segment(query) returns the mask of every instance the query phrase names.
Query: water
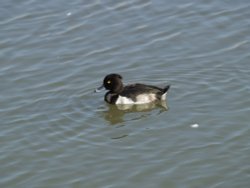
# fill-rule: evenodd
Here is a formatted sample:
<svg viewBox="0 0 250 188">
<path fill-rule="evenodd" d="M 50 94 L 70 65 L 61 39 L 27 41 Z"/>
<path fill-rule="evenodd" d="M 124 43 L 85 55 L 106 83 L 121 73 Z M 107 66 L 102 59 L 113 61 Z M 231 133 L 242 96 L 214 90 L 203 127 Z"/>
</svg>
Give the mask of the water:
<svg viewBox="0 0 250 188">
<path fill-rule="evenodd" d="M 12 1 L 2 0 L 0 11 L 0 79 L 0 116 L 1 120 L 0 129 L 0 187 L 103 187 L 107 188 L 116 187 L 215 187 L 248 187 L 250 183 L 250 144 L 249 139 L 250 133 L 249 118 L 250 110 L 250 66 L 249 62 L 250 52 L 250 5 L 249 1 L 164 1 L 149 1 L 131 0 L 122 2 L 109 0 L 101 1 L 40 1 L 36 0 Z M 162 86 L 171 84 L 167 99 L 168 110 L 157 107 L 141 111 L 137 109 L 122 110 L 103 101 L 103 93 L 94 94 L 93 90 L 100 85 L 104 76 L 112 71 L 123 75 L 125 83 L 140 82 Z"/>
</svg>

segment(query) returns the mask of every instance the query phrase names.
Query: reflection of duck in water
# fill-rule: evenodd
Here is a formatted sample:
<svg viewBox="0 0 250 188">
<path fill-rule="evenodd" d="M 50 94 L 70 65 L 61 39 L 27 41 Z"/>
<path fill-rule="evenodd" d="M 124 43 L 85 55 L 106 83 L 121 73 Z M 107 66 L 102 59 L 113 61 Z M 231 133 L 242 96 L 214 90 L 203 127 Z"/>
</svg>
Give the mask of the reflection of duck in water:
<svg viewBox="0 0 250 188">
<path fill-rule="evenodd" d="M 166 96 L 167 92 L 170 87 L 170 85 L 168 85 L 164 88 L 160 88 L 155 86 L 150 85 L 140 84 L 139 83 L 123 86 L 122 80 L 122 76 L 118 74 L 110 74 L 105 77 L 103 81 L 103 85 L 97 89 L 96 88 L 96 92 L 97 92 L 104 87 L 106 90 L 110 90 L 105 94 L 104 98 L 107 103 L 120 105 L 137 104 L 148 104 L 154 102 L 162 102 L 166 100 Z"/>
<path fill-rule="evenodd" d="M 142 104 L 135 104 L 137 105 L 131 104 L 117 104 L 115 105 L 117 109 L 129 112 L 143 112 L 150 111 L 155 108 L 157 107 L 161 107 L 163 110 L 167 110 L 168 109 L 167 105 L 166 100 L 161 100 L 159 101 L 153 102 Z"/>
<path fill-rule="evenodd" d="M 131 104 L 119 104 L 115 105 L 107 104 L 108 110 L 103 112 L 104 118 L 112 125 L 122 123 L 128 121 L 134 120 L 138 120 L 152 115 L 152 114 L 156 115 L 166 111 L 167 110 L 167 106 L 166 101 L 162 101 L 160 104 L 156 103 L 140 104 L 135 105 Z"/>
</svg>

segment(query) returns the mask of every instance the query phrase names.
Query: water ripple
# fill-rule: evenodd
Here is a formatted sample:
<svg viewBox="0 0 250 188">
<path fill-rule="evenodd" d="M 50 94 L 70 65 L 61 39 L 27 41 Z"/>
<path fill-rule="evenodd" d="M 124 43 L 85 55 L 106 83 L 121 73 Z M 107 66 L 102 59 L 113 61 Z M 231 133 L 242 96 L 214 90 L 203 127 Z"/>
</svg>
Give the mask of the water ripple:
<svg viewBox="0 0 250 188">
<path fill-rule="evenodd" d="M 212 2 L 204 1 L 190 3 L 132 0 L 122 2 L 114 1 L 44 1 L 40 3 L 36 0 L 28 0 L 18 4 L 8 1 L 2 3 L 0 42 L 1 53 L 0 86 L 1 91 L 0 100 L 1 131 L 0 138 L 1 185 L 5 187 L 66 187 L 191 187 L 249 187 L 248 157 L 249 153 L 249 97 L 250 91 L 249 78 L 249 2 L 242 3 L 216 1 Z M 103 99 L 104 93 L 94 94 L 93 90 L 102 83 L 103 76 L 111 72 L 117 72 L 123 75 L 125 84 L 139 82 L 162 86 L 170 82 L 171 88 L 168 94 L 168 112 L 154 106 L 145 112 L 138 109 L 121 109 L 106 104 Z M 200 125 L 195 129 L 189 126 L 196 123 Z"/>
</svg>

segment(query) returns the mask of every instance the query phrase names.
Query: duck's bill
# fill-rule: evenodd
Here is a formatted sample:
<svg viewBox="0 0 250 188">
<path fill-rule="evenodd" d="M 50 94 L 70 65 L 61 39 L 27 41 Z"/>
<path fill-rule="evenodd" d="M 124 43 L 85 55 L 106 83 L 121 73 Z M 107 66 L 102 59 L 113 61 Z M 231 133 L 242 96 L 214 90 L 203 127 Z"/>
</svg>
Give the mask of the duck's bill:
<svg viewBox="0 0 250 188">
<path fill-rule="evenodd" d="M 95 92 L 101 92 L 104 88 L 103 84 L 102 86 L 99 87 L 95 89 Z"/>
</svg>

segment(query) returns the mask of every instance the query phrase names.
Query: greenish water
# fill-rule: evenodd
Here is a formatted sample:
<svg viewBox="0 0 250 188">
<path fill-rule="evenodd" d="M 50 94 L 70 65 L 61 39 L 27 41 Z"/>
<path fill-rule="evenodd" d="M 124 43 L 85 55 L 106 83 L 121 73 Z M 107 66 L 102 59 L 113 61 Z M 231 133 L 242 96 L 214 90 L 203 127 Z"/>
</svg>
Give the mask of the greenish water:
<svg viewBox="0 0 250 188">
<path fill-rule="evenodd" d="M 246 1 L 208 1 L 204 0 L 191 2 L 153 1 L 128 0 L 123 2 L 113 1 L 36 1 L 25 0 L 21 2 L 2 0 L 0 11 L 0 120 L 0 187 L 42 187 L 103 187 L 107 188 L 120 187 L 142 187 L 183 188 L 206 187 L 221 188 L 248 187 L 250 183 L 250 139 L 250 102 L 249 98 L 250 90 L 250 34 L 250 3 Z M 110 72 L 120 73 L 124 78 L 125 83 L 141 82 L 161 86 L 171 84 L 167 99 L 168 110 L 153 106 L 142 109 L 138 106 L 126 110 L 107 104 L 103 101 L 104 93 L 93 93 L 94 89 L 101 84 L 103 77 Z"/>
</svg>

